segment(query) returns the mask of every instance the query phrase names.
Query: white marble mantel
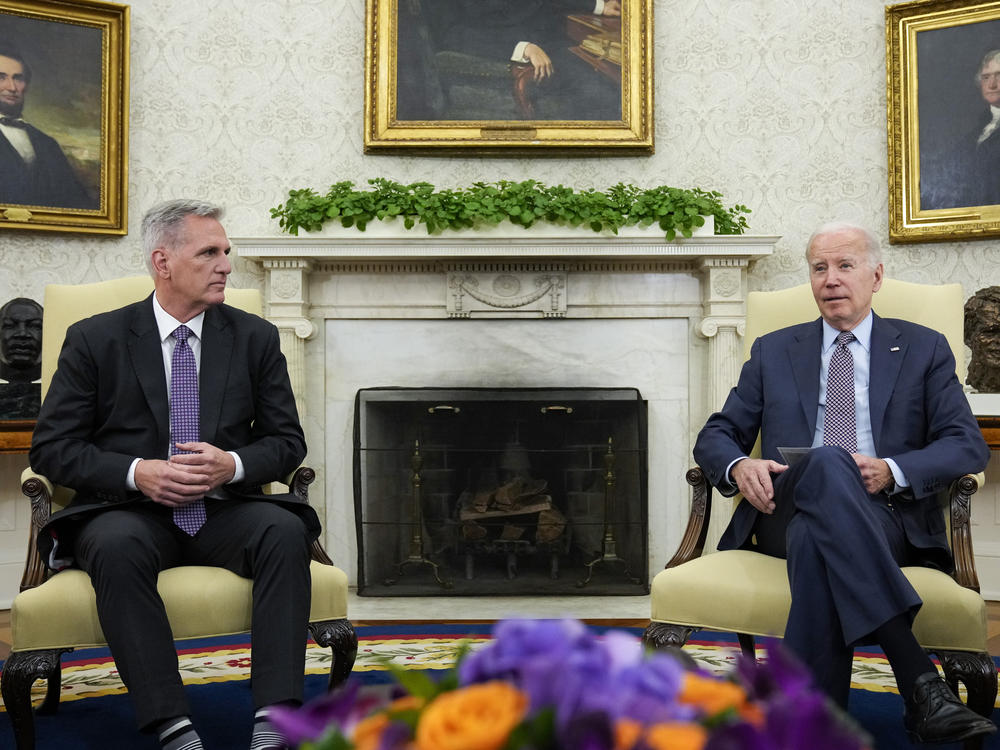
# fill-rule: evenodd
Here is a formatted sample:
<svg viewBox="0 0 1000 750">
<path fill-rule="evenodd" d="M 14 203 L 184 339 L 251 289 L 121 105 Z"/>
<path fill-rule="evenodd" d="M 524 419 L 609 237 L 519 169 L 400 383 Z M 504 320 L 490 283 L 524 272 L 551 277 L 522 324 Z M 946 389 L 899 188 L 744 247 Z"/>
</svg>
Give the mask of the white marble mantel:
<svg viewBox="0 0 1000 750">
<path fill-rule="evenodd" d="M 540 356 L 532 347 L 541 341 L 541 351 L 553 352 L 560 370 L 588 385 L 585 372 L 606 381 L 617 374 L 625 385 L 638 356 L 651 370 L 671 371 L 670 380 L 651 374 L 644 391 L 661 406 L 650 408 L 650 570 L 656 572 L 679 541 L 688 507 L 683 471 L 690 459 L 690 434 L 722 401 L 736 378 L 742 358 L 747 272 L 754 260 L 772 253 L 778 236 L 700 236 L 668 242 L 661 236 L 607 236 L 581 231 L 577 237 L 558 230 L 540 238 L 518 229 L 514 235 L 499 237 L 487 233 L 430 237 L 419 232 L 359 232 L 338 229 L 327 236 L 230 238 L 239 256 L 259 264 L 265 276 L 265 314 L 278 327 L 310 446 L 309 461 L 319 475 L 313 498 L 326 514 L 326 544 L 354 582 L 356 576 L 351 471 L 351 400 L 357 387 L 397 384 L 412 369 L 424 379 L 423 385 L 438 385 L 466 366 L 440 353 L 429 355 L 416 348 L 415 337 L 430 336 L 429 341 L 475 342 L 477 360 L 489 359 L 493 332 L 517 328 L 514 341 L 502 340 L 500 359 L 481 370 L 466 369 L 462 384 L 485 385 L 486 372 L 500 373 L 520 341 L 532 340 L 524 356 Z M 601 352 L 574 352 L 572 341 L 594 344 Z M 429 334 L 434 321 L 452 321 Z M 491 326 L 487 321 L 504 321 L 506 326 Z M 439 360 L 442 378 L 433 369 Z"/>
</svg>

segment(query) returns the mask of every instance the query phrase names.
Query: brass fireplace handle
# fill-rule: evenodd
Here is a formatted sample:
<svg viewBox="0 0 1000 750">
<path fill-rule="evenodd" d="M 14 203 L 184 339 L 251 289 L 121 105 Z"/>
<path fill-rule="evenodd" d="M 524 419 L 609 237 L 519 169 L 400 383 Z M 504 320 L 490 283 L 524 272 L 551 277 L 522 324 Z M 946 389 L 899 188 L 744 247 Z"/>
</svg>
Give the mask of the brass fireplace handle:
<svg viewBox="0 0 1000 750">
<path fill-rule="evenodd" d="M 449 405 L 437 405 L 439 406 L 429 407 L 427 411 L 430 414 L 434 414 L 440 411 L 446 411 L 451 413 L 456 414 L 460 413 L 461 409 L 460 407 Z"/>
<path fill-rule="evenodd" d="M 564 406 L 560 405 L 550 405 L 552 406 L 541 407 L 541 413 L 546 414 L 550 412 L 562 412 L 566 414 L 570 414 L 573 413 L 573 407 Z"/>
</svg>

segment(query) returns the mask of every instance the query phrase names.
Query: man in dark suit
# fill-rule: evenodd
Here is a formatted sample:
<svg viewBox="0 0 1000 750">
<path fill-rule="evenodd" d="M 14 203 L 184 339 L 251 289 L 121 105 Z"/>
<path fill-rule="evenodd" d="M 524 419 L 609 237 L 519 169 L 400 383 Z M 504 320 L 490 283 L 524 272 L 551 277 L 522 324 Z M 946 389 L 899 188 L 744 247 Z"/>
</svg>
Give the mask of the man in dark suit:
<svg viewBox="0 0 1000 750">
<path fill-rule="evenodd" d="M 899 569 L 903 565 L 926 565 L 949 571 L 953 567 L 936 493 L 962 474 L 982 471 L 990 455 L 955 373 L 955 361 L 945 337 L 935 331 L 901 320 L 879 318 L 872 310 L 872 296 L 882 286 L 883 270 L 877 240 L 862 227 L 831 223 L 820 228 L 809 240 L 806 253 L 812 290 L 822 318 L 764 335 L 753 343 L 750 357 L 721 411 L 711 416 L 695 442 L 694 457 L 723 495 L 744 494 L 718 547 L 751 549 L 787 559 L 792 599 L 784 643 L 810 667 L 818 684 L 846 707 L 854 645 L 876 642 L 884 649 L 906 703 L 905 724 L 918 741 L 954 741 L 997 731 L 993 724 L 958 702 L 915 639 L 910 626 L 922 602 Z M 801 460 L 785 466 L 777 446 L 813 448 Z M 760 433 L 761 459 L 747 457 Z"/>
<path fill-rule="evenodd" d="M 181 200 L 155 206 L 142 221 L 143 245 L 154 280 L 155 294 L 140 302 L 78 322 L 68 329 L 58 365 L 40 412 L 30 452 L 31 467 L 77 492 L 69 506 L 51 519 L 39 536 L 39 549 L 52 568 L 74 560 L 90 575 L 97 595 L 98 614 L 117 667 L 132 698 L 141 730 L 157 733 L 164 748 L 200 749 L 181 681 L 171 631 L 156 585 L 159 570 L 185 564 L 220 566 L 253 580 L 253 655 L 251 684 L 257 712 L 251 749 L 284 747 L 267 720 L 268 706 L 302 701 L 307 622 L 310 605 L 309 547 L 320 531 L 315 512 L 293 495 L 263 495 L 260 485 L 283 478 L 297 467 L 307 453 L 276 328 L 263 319 L 224 305 L 231 246 L 219 221 L 220 209 L 202 202 Z"/>
<path fill-rule="evenodd" d="M 88 194 L 57 142 L 21 117 L 27 91 L 31 81 L 31 69 L 18 51 L 5 42 L 0 42 L 0 176 L 0 204 L 33 205 L 64 208 L 97 209 L 99 202 L 97 198 Z"/>
</svg>

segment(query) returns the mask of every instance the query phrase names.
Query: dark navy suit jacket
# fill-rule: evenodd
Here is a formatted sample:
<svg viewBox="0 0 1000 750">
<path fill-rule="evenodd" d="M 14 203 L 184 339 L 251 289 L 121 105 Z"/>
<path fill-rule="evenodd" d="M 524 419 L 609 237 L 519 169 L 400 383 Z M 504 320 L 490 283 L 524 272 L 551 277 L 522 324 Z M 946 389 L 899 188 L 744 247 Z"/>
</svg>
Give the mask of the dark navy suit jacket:
<svg viewBox="0 0 1000 750">
<path fill-rule="evenodd" d="M 936 331 L 902 320 L 874 316 L 871 341 L 869 398 L 872 429 L 877 457 L 894 459 L 912 486 L 898 503 L 908 541 L 917 549 L 926 552 L 926 563 L 949 570 L 952 564 L 941 510 L 935 495 L 961 475 L 982 471 L 991 456 L 956 375 L 954 358 L 945 337 Z M 769 333 L 755 341 L 737 383 L 720 411 L 710 417 L 695 443 L 694 457 L 712 484 L 726 495 L 736 494 L 724 475 L 728 465 L 737 458 L 749 454 L 760 432 L 762 458 L 783 462 L 777 446 L 811 446 L 816 426 L 821 362 L 822 320 L 818 320 Z M 746 542 L 759 512 L 744 500 L 739 504 L 719 545 L 720 549 L 738 548 Z"/>
<path fill-rule="evenodd" d="M 56 483 L 77 490 L 71 504 L 53 516 L 38 537 L 39 550 L 46 561 L 53 545 L 51 530 L 56 529 L 60 542 L 60 556 L 70 553 L 74 527 L 95 512 L 136 502 L 151 502 L 139 492 L 126 489 L 126 474 L 135 457 L 167 459 L 169 439 L 169 405 L 162 351 L 151 298 L 79 322 L 69 327 L 56 370 L 40 411 L 29 457 L 32 468 Z M 237 451 L 246 470 L 243 482 L 220 487 L 224 494 L 265 499 L 285 504 L 302 517 L 315 539 L 320 528 L 315 512 L 293 495 L 261 495 L 261 484 L 282 479 L 296 469 L 305 456 L 306 448 L 276 327 L 259 317 L 222 304 L 207 309 L 203 327 L 199 378 L 201 439 L 223 450 Z"/>
</svg>

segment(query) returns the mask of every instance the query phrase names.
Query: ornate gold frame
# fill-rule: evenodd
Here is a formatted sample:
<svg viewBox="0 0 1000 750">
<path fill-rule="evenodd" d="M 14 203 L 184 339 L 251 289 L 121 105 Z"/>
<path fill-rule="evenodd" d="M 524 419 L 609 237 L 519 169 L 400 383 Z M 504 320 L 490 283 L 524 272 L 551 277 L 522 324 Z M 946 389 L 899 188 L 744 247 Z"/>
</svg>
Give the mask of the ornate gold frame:
<svg viewBox="0 0 1000 750">
<path fill-rule="evenodd" d="M 396 116 L 397 47 L 398 38 L 398 4 L 414 0 L 366 0 L 364 149 L 366 153 L 409 153 L 481 155 L 626 155 L 653 153 L 653 0 L 629 0 L 623 3 L 622 32 L 622 121 L 472 120 L 399 120 Z"/>
<path fill-rule="evenodd" d="M 0 229 L 20 229 L 115 235 L 127 235 L 129 47 L 129 6 L 91 0 L 0 0 L 0 15 L 16 17 L 24 21 L 50 22 L 99 30 L 101 37 L 101 56 L 99 160 L 99 199 L 96 210 L 15 204 L 0 204 Z M 96 124 L 98 112 L 91 115 Z"/>
<path fill-rule="evenodd" d="M 971 3 L 966 0 L 917 0 L 886 7 L 886 34 L 889 209 L 889 242 L 920 242 L 984 238 L 1000 235 L 1000 205 L 930 207 L 921 205 L 921 136 L 928 134 L 921 127 L 919 106 L 918 55 L 918 33 L 960 29 L 965 34 L 976 24 L 1000 20 L 1000 1 Z M 968 56 L 985 53 L 956 46 L 954 59 L 955 73 L 954 86 L 962 86 Z M 924 171 L 925 182 L 934 176 Z M 969 73 L 970 85 L 974 71 Z M 1000 39 L 993 46 L 1000 47 Z"/>
</svg>

